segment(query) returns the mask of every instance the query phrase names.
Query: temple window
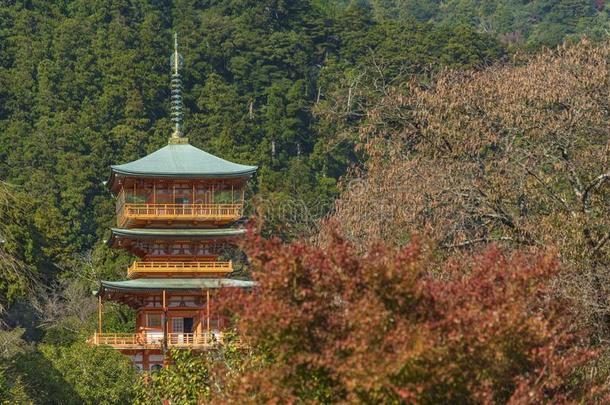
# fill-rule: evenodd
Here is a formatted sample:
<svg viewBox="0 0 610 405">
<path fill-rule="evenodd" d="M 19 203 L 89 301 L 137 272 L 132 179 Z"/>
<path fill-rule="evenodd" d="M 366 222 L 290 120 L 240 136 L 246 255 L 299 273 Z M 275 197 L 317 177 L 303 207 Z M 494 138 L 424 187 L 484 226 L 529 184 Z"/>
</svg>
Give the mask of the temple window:
<svg viewBox="0 0 610 405">
<path fill-rule="evenodd" d="M 160 313 L 147 313 L 146 316 L 146 323 L 148 327 L 153 328 L 159 328 L 162 326 L 161 315 Z"/>
</svg>

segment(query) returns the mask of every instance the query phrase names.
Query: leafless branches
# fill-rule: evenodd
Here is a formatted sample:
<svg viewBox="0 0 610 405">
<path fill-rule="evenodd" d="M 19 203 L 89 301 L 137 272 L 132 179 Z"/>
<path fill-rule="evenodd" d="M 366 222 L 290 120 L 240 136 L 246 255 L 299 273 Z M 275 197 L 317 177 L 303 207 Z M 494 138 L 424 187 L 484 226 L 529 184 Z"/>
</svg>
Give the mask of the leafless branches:
<svg viewBox="0 0 610 405">
<path fill-rule="evenodd" d="M 40 288 L 31 302 L 33 307 L 39 315 L 40 319 L 39 325 L 45 327 L 53 326 L 59 324 L 74 332 L 78 330 L 70 328 L 70 324 L 62 321 L 68 319 L 72 319 L 80 323 L 86 322 L 96 310 L 96 301 L 88 287 L 88 284 L 77 281 L 63 280 L 53 285 Z"/>
</svg>

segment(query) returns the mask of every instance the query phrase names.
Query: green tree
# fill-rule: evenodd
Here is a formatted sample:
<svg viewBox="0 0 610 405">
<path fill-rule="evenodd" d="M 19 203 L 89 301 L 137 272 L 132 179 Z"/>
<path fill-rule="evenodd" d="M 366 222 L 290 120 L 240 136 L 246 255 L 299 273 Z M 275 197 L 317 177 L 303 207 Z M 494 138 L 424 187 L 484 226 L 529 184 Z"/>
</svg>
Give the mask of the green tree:
<svg viewBox="0 0 610 405">
<path fill-rule="evenodd" d="M 149 375 L 143 374 L 138 392 L 136 403 L 142 404 L 161 403 L 163 399 L 175 403 L 195 405 L 209 400 L 212 387 L 209 357 L 204 354 L 195 354 L 188 351 L 174 350 L 171 354 L 173 364 L 169 367 L 153 372 Z"/>
<path fill-rule="evenodd" d="M 11 373 L 21 379 L 30 398 L 37 404 L 129 404 L 133 402 L 134 389 L 137 379 L 137 374 L 130 360 L 118 352 L 102 347 L 90 347 L 81 341 L 70 346 L 63 346 L 40 345 L 37 351 L 29 351 L 15 357 L 10 367 Z"/>
</svg>

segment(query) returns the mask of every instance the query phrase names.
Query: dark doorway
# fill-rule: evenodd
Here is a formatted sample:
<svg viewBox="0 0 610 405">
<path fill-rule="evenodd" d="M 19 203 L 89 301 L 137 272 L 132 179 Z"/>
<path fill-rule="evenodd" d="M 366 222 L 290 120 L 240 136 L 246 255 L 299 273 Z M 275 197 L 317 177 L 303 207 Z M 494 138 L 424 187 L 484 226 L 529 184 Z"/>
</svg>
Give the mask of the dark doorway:
<svg viewBox="0 0 610 405">
<path fill-rule="evenodd" d="M 193 329 L 194 319 L 193 317 L 188 317 L 190 318 L 184 318 L 184 332 L 187 333 L 193 333 Z"/>
</svg>

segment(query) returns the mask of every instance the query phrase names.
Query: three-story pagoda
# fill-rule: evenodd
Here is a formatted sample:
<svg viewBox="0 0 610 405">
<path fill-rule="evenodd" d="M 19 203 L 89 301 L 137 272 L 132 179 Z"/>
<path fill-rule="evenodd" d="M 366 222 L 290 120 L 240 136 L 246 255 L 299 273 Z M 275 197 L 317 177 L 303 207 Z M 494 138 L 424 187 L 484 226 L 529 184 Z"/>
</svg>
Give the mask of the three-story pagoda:
<svg viewBox="0 0 610 405">
<path fill-rule="evenodd" d="M 107 242 L 111 247 L 125 249 L 140 258 L 127 269 L 127 281 L 102 281 L 97 294 L 100 306 L 98 330 L 90 340 L 93 344 L 111 346 L 130 356 L 138 369 L 149 370 L 160 367 L 167 362 L 167 350 L 171 348 L 187 348 L 193 350 L 208 350 L 222 343 L 223 318 L 213 310 L 212 303 L 219 288 L 251 288 L 254 282 L 227 277 L 233 270 L 232 262 L 222 258 L 222 254 L 246 231 L 236 225 L 243 217 L 245 184 L 258 168 L 230 162 L 205 152 L 189 144 L 182 131 L 182 105 L 180 75 L 181 58 L 176 48 L 171 58 L 172 74 L 172 117 L 175 127 L 168 145 L 138 160 L 125 164 L 111 166 L 111 176 L 107 186 L 116 197 L 117 228 L 111 228 L 111 236 Z M 104 333 L 102 329 L 102 307 L 104 301 L 116 301 L 136 309 L 136 329 L 133 334 Z"/>
</svg>

